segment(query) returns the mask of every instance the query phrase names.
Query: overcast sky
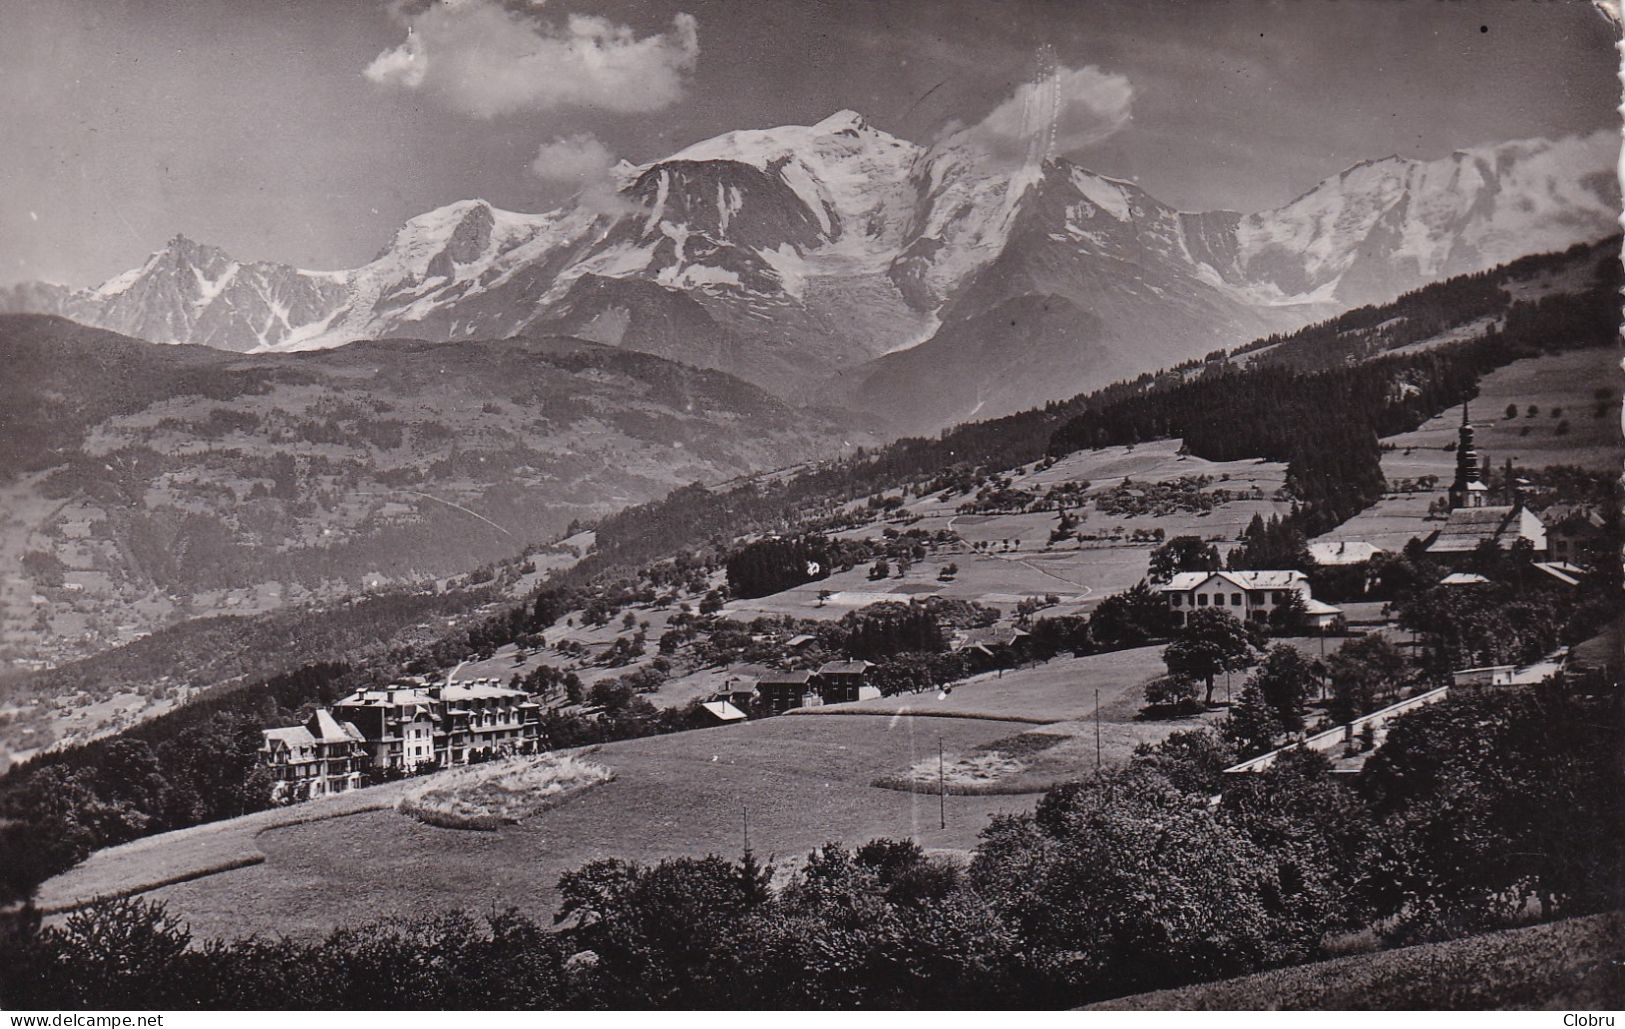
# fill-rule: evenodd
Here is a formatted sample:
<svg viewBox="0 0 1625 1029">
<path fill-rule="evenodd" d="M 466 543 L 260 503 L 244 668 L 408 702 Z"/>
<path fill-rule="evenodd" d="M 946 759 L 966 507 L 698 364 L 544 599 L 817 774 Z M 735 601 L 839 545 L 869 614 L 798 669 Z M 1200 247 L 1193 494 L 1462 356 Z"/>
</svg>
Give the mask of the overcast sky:
<svg viewBox="0 0 1625 1029">
<path fill-rule="evenodd" d="M 847 107 L 894 134 L 926 143 L 958 124 L 988 126 L 1035 69 L 1039 45 L 1052 44 L 1063 88 L 1060 147 L 1092 170 L 1130 179 L 1182 210 L 1276 207 L 1353 162 L 1393 154 L 1436 158 L 1460 147 L 1521 137 L 1569 135 L 1617 124 L 1618 78 L 1611 31 L 1588 4 L 1523 0 L 1250 0 L 1227 2 L 952 0 L 448 0 L 5 0 L 0 20 L 0 282 L 39 278 L 87 286 L 134 265 L 178 231 L 242 258 L 282 261 L 309 268 L 345 268 L 368 260 L 408 216 L 475 195 L 515 210 L 547 210 L 616 158 L 643 162 L 727 129 L 811 122 Z"/>
</svg>

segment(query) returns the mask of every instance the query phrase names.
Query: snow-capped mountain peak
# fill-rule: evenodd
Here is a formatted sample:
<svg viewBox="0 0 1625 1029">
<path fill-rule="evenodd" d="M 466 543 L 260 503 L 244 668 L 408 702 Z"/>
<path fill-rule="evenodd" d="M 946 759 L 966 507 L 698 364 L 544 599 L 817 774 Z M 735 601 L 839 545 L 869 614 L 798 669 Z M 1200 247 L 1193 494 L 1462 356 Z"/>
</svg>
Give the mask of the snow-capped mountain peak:
<svg viewBox="0 0 1625 1029">
<path fill-rule="evenodd" d="M 1228 283 L 1277 298 L 1326 298 L 1352 305 L 1380 301 L 1423 282 L 1479 270 L 1530 253 L 1561 249 L 1611 232 L 1619 209 L 1618 185 L 1611 171 L 1619 150 L 1617 134 L 1607 130 L 1554 141 L 1539 138 L 1467 148 L 1435 160 L 1394 156 L 1359 163 L 1322 182 L 1283 207 L 1239 218 L 1232 264 L 1213 268 Z"/>
<path fill-rule="evenodd" d="M 992 315 L 1014 302 L 1064 337 L 1062 305 L 1089 315 L 1095 356 L 1052 369 L 1058 391 L 1104 368 L 1103 354 L 1172 361 L 1403 292 L 1439 278 L 1483 269 L 1528 253 L 1561 249 L 1618 231 L 1617 138 L 1611 133 L 1486 144 L 1434 159 L 1394 155 L 1349 166 L 1271 211 L 1178 213 L 1133 184 L 1030 149 L 1015 165 L 994 161 L 961 132 L 924 147 L 880 130 L 856 111 L 840 110 L 814 123 L 729 131 L 640 166 L 624 161 L 566 205 L 541 215 L 506 211 L 482 199 L 459 200 L 404 221 L 370 262 L 330 273 L 240 260 L 179 235 L 138 266 L 89 290 L 31 283 L 0 290 L 0 311 L 46 311 L 155 341 L 201 343 L 231 349 L 302 349 L 391 336 L 455 340 L 511 335 L 535 325 L 721 368 L 793 396 L 820 380 L 970 323 L 1026 331 Z"/>
<path fill-rule="evenodd" d="M 828 135 L 859 132 L 869 127 L 863 115 L 851 109 L 842 109 L 821 120 L 812 127 L 816 131 Z"/>
</svg>

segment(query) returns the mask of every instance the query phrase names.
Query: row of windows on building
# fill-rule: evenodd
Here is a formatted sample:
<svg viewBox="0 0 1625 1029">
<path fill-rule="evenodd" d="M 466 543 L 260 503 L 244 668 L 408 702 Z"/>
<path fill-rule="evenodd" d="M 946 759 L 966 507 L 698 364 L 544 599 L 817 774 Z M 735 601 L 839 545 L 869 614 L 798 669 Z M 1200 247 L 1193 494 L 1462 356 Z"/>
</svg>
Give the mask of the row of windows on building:
<svg viewBox="0 0 1625 1029">
<path fill-rule="evenodd" d="M 1286 591 L 1270 591 L 1267 595 L 1262 591 L 1252 594 L 1251 601 L 1255 606 L 1267 602 L 1274 605 L 1279 605 L 1285 602 Z M 1226 606 L 1226 595 L 1222 593 L 1211 594 L 1211 603 L 1209 594 L 1197 593 L 1191 600 L 1192 606 Z M 1229 602 L 1231 606 L 1242 607 L 1246 605 L 1246 595 L 1241 592 L 1229 593 Z M 1169 593 L 1169 602 L 1171 607 L 1181 607 L 1185 598 L 1177 593 Z"/>
</svg>

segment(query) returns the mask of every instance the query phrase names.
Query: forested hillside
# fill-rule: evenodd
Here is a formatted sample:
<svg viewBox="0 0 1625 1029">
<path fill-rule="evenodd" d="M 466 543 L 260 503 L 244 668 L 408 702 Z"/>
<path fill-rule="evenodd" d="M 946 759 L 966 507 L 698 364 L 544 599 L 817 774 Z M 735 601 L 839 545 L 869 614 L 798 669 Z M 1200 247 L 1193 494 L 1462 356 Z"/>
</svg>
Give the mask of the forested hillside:
<svg viewBox="0 0 1625 1029">
<path fill-rule="evenodd" d="M 1 581 L 0 657 L 58 662 L 189 617 L 257 611 L 457 574 L 557 536 L 569 525 L 696 481 L 714 482 L 835 452 L 860 435 L 818 414 L 795 410 L 743 381 L 643 354 L 560 337 L 440 344 L 390 339 L 310 354 L 242 356 L 202 347 L 153 345 L 48 317 L 0 316 L 0 357 L 10 372 L 0 390 L 0 550 L 8 571 Z"/>
<path fill-rule="evenodd" d="M 1611 344 L 1617 337 L 1616 285 L 1608 283 L 1586 291 L 1507 305 L 1501 324 L 1468 341 L 1446 343 L 1414 353 L 1380 356 L 1354 364 L 1328 363 L 1324 370 L 1305 371 L 1297 360 L 1265 361 L 1239 369 L 1227 362 L 1215 362 L 1196 378 L 1170 385 L 1152 384 L 1137 393 L 1087 407 L 1056 430 L 1050 445 L 1051 453 L 1170 437 L 1181 438 L 1190 453 L 1217 461 L 1256 456 L 1289 462 L 1289 486 L 1299 502 L 1302 527 L 1310 534 L 1326 531 L 1370 505 L 1383 491 L 1378 438 L 1408 431 L 1444 409 L 1473 397 L 1480 376 L 1522 357 Z"/>
</svg>

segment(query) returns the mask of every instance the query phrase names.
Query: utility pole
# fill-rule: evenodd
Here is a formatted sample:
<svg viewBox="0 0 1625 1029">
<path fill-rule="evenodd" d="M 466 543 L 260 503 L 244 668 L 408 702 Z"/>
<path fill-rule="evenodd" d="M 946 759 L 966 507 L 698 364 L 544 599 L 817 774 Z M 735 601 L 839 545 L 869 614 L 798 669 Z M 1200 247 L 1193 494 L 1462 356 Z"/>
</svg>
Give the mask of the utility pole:
<svg viewBox="0 0 1625 1029">
<path fill-rule="evenodd" d="M 1102 745 L 1100 711 L 1100 692 L 1098 686 L 1095 691 L 1094 713 L 1097 756 L 1096 768 L 1098 772 L 1102 766 Z"/>
<path fill-rule="evenodd" d="M 945 800 L 946 796 L 945 781 L 945 767 L 943 753 L 943 739 L 939 734 L 939 820 L 941 829 L 946 829 Z"/>
<path fill-rule="evenodd" d="M 745 854 L 749 855 L 750 851 L 748 821 L 748 804 L 742 807 L 743 831 L 743 849 Z"/>
</svg>

